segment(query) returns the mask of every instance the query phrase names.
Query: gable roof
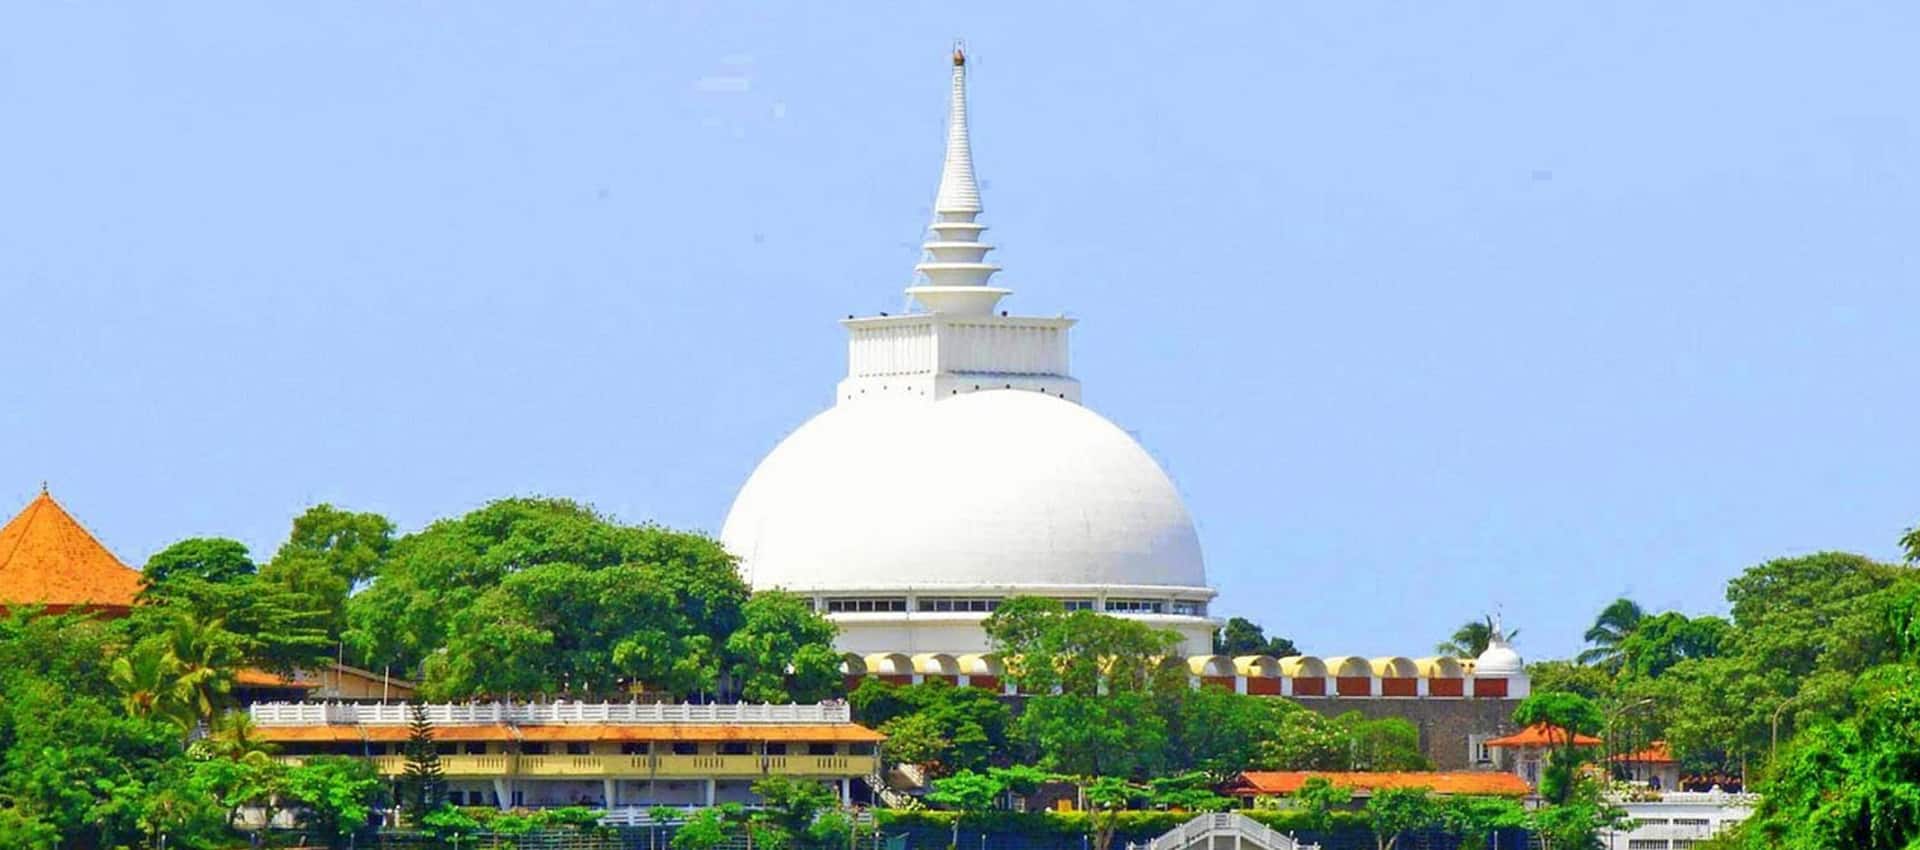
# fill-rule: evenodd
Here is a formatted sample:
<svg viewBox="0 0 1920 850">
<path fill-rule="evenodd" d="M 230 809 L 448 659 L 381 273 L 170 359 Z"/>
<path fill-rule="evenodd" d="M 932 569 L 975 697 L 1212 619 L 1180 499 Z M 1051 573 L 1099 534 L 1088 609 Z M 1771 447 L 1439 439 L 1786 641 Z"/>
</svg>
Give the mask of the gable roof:
<svg viewBox="0 0 1920 850">
<path fill-rule="evenodd" d="M 1568 731 L 1545 723 L 1536 723 L 1516 733 L 1486 741 L 1484 746 L 1493 747 L 1538 747 L 1543 748 L 1565 746 L 1568 742 Z M 1602 745 L 1601 739 L 1582 734 L 1573 733 L 1572 745 L 1580 747 Z"/>
<path fill-rule="evenodd" d="M 44 491 L 0 530 L 0 608 L 13 605 L 43 605 L 54 611 L 79 608 L 123 614 L 133 606 L 142 586 L 140 573 L 124 564 Z"/>
<path fill-rule="evenodd" d="M 1532 791 L 1529 785 L 1517 775 L 1501 772 L 1333 772 L 1311 771 L 1247 771 L 1239 774 L 1221 789 L 1226 793 L 1284 796 L 1295 794 L 1310 777 L 1326 778 L 1333 786 L 1348 788 L 1358 796 L 1366 796 L 1377 790 L 1405 788 L 1426 788 L 1438 795 L 1478 795 L 1524 797 Z"/>
</svg>

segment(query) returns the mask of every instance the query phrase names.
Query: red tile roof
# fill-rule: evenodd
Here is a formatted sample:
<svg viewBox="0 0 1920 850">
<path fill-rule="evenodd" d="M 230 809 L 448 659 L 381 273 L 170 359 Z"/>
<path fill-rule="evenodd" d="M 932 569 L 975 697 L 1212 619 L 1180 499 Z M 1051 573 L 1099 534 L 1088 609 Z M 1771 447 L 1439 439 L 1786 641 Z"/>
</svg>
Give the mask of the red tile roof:
<svg viewBox="0 0 1920 850">
<path fill-rule="evenodd" d="M 1673 763 L 1677 760 L 1672 755 L 1669 747 L 1665 741 L 1655 741 L 1645 749 L 1633 753 L 1619 754 L 1609 757 L 1608 762 L 1621 763 L 1629 762 L 1640 763 Z"/>
<path fill-rule="evenodd" d="M 121 615 L 131 609 L 142 586 L 140 573 L 119 560 L 44 491 L 0 530 L 0 608 L 15 605 L 45 605 L 51 610 L 86 609 Z"/>
<path fill-rule="evenodd" d="M 1489 747 L 1558 747 L 1567 745 L 1568 731 L 1542 723 L 1537 723 L 1516 733 L 1486 741 L 1485 745 Z M 1573 739 L 1573 746 L 1597 746 L 1603 743 L 1600 739 L 1586 735 L 1575 733 Z"/>
<path fill-rule="evenodd" d="M 1323 777 L 1336 786 L 1348 788 L 1358 795 L 1366 795 L 1380 789 L 1401 788 L 1427 788 L 1438 795 L 1481 795 L 1523 797 L 1530 793 L 1530 788 L 1524 780 L 1514 774 L 1499 772 L 1333 772 L 1308 771 L 1250 771 L 1240 773 L 1222 789 L 1229 794 L 1254 794 L 1284 796 L 1296 793 L 1308 778 Z"/>
</svg>

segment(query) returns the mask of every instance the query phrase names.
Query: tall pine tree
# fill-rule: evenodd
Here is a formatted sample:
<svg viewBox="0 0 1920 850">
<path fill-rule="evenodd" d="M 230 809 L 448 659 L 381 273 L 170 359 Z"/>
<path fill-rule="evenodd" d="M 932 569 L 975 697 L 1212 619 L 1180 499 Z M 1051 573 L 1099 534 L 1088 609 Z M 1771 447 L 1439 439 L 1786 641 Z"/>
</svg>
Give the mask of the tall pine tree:
<svg viewBox="0 0 1920 850">
<path fill-rule="evenodd" d="M 399 789 L 400 804 L 411 822 L 418 824 L 425 815 L 440 808 L 444 804 L 446 785 L 443 768 L 438 755 L 433 726 L 423 705 L 416 702 L 411 705 L 410 734 L 404 749 L 406 759 Z"/>
</svg>

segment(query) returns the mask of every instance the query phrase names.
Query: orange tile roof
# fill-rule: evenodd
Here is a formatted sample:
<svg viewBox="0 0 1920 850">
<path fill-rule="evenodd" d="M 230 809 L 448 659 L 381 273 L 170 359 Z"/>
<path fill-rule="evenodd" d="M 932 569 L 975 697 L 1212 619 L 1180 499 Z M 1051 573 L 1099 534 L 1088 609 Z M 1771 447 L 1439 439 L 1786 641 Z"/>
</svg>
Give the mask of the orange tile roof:
<svg viewBox="0 0 1920 850">
<path fill-rule="evenodd" d="M 1427 788 L 1437 795 L 1479 795 L 1523 797 L 1532 791 L 1524 780 L 1514 774 L 1500 772 L 1361 772 L 1279 771 L 1247 771 L 1239 774 L 1223 788 L 1228 793 L 1248 793 L 1281 796 L 1295 794 L 1309 778 L 1324 778 L 1337 787 L 1345 787 L 1360 795 L 1371 794 L 1374 790 L 1400 788 Z"/>
<path fill-rule="evenodd" d="M 0 608 L 12 605 L 44 605 L 55 611 L 80 608 L 123 614 L 132 607 L 142 586 L 139 572 L 125 565 L 44 491 L 0 530 Z"/>
<path fill-rule="evenodd" d="M 1516 733 L 1486 741 L 1485 745 L 1489 747 L 1557 747 L 1567 745 L 1568 731 L 1542 723 L 1536 723 Z M 1573 746 L 1597 746 L 1603 743 L 1601 739 L 1586 735 L 1575 733 L 1573 739 Z"/>
<path fill-rule="evenodd" d="M 1607 760 L 1616 763 L 1632 762 L 1639 763 L 1673 763 L 1677 760 L 1672 756 L 1669 746 L 1663 741 L 1655 741 L 1645 749 L 1632 753 L 1614 755 Z"/>
<path fill-rule="evenodd" d="M 850 724 L 737 725 L 709 724 L 612 725 L 582 724 L 511 726 L 499 725 L 444 725 L 433 728 L 436 741 L 636 742 L 711 741 L 798 742 L 819 743 L 842 742 L 879 742 L 886 737 L 866 727 Z M 403 741 L 410 737 L 410 728 L 403 725 L 364 726 L 362 725 L 262 726 L 257 729 L 262 740 L 278 742 Z"/>
<path fill-rule="evenodd" d="M 281 688 L 309 690 L 318 687 L 317 683 L 284 677 L 270 672 L 254 668 L 243 668 L 235 673 L 234 684 L 242 687 L 265 688 Z"/>
</svg>

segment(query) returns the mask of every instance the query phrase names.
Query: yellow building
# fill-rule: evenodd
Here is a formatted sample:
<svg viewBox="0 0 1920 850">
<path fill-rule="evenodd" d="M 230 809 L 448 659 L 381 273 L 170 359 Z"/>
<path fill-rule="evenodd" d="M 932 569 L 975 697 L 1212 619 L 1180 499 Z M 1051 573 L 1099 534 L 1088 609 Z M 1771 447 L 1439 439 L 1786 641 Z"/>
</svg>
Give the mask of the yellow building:
<svg viewBox="0 0 1920 850">
<path fill-rule="evenodd" d="M 675 705 L 556 702 L 531 704 L 479 703 L 426 705 L 451 801 L 457 804 L 532 807 L 582 804 L 605 808 L 756 802 L 749 786 L 770 775 L 815 779 L 833 786 L 846 801 L 878 770 L 881 734 L 853 722 L 846 704 L 790 705 Z M 281 759 L 294 763 L 319 754 L 370 758 L 384 776 L 398 777 L 405 768 L 404 749 L 410 735 L 411 707 L 401 704 L 265 703 L 248 708 L 262 739 L 278 745 Z"/>
</svg>

